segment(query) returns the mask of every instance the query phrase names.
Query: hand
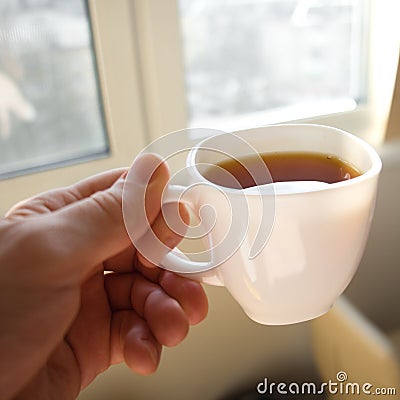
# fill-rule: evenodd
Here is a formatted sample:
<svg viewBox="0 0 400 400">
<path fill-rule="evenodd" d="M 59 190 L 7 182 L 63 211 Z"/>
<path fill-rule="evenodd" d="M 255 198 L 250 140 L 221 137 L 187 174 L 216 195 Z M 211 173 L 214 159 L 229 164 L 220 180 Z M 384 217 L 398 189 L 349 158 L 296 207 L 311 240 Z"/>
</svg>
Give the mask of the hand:
<svg viewBox="0 0 400 400">
<path fill-rule="evenodd" d="M 99 374 L 113 364 L 124 361 L 131 369 L 141 374 L 151 374 L 159 364 L 162 346 L 174 346 L 183 340 L 191 324 L 199 323 L 207 314 L 207 299 L 200 284 L 150 265 L 134 248 L 125 230 L 121 208 L 122 192 L 126 170 L 120 169 L 94 176 L 72 186 L 45 193 L 16 206 L 0 223 L 0 314 L 2 319 L 0 327 L 0 399 L 6 399 L 19 394 L 19 398 L 40 399 L 45 398 L 72 399 Z M 160 197 L 169 175 L 166 165 L 162 163 L 150 179 L 145 198 L 146 214 L 157 237 L 171 248 L 182 238 L 168 228 L 160 211 Z M 137 158 L 133 166 L 141 177 L 160 160 L 151 154 Z M 178 205 L 182 221 L 188 222 L 189 217 L 184 205 Z"/>
</svg>

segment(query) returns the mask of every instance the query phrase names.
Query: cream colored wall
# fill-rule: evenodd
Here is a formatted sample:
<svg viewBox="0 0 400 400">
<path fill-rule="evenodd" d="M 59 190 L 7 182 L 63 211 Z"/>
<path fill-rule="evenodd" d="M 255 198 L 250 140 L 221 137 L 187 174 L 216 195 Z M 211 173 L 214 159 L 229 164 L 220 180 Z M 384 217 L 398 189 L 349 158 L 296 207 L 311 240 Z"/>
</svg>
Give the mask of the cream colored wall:
<svg viewBox="0 0 400 400">
<path fill-rule="evenodd" d="M 346 293 L 350 299 L 361 311 L 381 328 L 385 330 L 400 328 L 400 293 L 399 289 L 400 275 L 400 153 L 400 140 L 388 144 L 380 151 L 383 162 L 383 169 L 380 181 L 375 216 L 366 250 L 358 272 L 353 280 Z"/>
</svg>

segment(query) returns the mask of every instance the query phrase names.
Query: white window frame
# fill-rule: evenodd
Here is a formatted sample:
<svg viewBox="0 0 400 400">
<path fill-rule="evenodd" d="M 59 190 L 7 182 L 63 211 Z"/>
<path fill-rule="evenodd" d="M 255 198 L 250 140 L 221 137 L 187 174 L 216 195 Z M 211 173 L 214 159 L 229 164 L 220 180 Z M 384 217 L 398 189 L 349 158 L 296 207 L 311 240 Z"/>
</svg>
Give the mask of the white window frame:
<svg viewBox="0 0 400 400">
<path fill-rule="evenodd" d="M 138 29 L 137 30 L 143 82 L 145 90 L 145 101 L 148 120 L 149 135 L 153 139 L 172 131 L 188 127 L 187 109 L 185 93 L 183 58 L 179 25 L 179 17 L 178 0 L 133 0 Z M 355 110 L 318 116 L 313 118 L 287 119 L 281 115 L 276 116 L 274 123 L 293 122 L 297 121 L 333 125 L 357 134 L 374 145 L 383 142 L 397 65 L 400 34 L 398 19 L 400 12 L 400 2 L 396 0 L 363 0 L 369 2 L 371 26 L 369 35 L 368 102 L 357 106 Z M 235 120 L 226 130 L 236 130 L 266 124 L 262 118 L 246 118 Z M 215 125 L 211 128 L 222 128 Z"/>
<path fill-rule="evenodd" d="M 56 168 L 39 172 L 29 173 L 25 175 L 0 181 L 0 212 L 2 216 L 14 203 L 43 191 L 70 184 L 87 176 L 109 169 L 129 165 L 140 150 L 146 145 L 146 124 L 143 111 L 141 86 L 136 42 L 133 23 L 134 19 L 131 0 L 89 0 L 89 8 L 94 42 L 107 131 L 110 147 L 110 154 L 97 159 Z"/>
</svg>

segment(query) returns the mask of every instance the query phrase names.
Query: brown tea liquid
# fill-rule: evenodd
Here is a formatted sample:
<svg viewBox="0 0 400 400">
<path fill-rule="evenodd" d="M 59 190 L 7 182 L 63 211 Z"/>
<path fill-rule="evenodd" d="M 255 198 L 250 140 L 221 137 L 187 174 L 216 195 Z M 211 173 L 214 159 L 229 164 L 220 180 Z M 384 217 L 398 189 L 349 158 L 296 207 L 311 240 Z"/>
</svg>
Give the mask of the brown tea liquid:
<svg viewBox="0 0 400 400">
<path fill-rule="evenodd" d="M 256 185 L 255 181 L 249 171 L 255 171 L 255 168 L 260 168 L 260 157 L 269 170 L 273 182 L 292 181 L 319 181 L 329 183 L 334 183 L 350 179 L 361 175 L 361 172 L 351 164 L 331 155 L 313 152 L 276 152 L 272 153 L 263 153 L 258 156 L 248 156 L 237 160 L 229 159 L 207 169 L 204 175 L 208 180 L 221 186 L 229 187 L 237 189 L 251 187 Z M 259 185 L 271 182 L 269 181 L 261 182 L 256 178 Z"/>
</svg>

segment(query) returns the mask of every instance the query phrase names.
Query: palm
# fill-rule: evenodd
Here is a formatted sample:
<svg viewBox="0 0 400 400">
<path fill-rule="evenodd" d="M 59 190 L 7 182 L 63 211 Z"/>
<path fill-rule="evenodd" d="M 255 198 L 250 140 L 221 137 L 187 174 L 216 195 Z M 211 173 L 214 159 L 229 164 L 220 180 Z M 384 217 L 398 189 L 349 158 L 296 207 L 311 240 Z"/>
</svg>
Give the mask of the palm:
<svg viewBox="0 0 400 400">
<path fill-rule="evenodd" d="M 81 388 L 81 375 L 94 379 L 96 375 L 108 368 L 112 357 L 110 350 L 110 336 L 112 320 L 112 314 L 104 286 L 103 273 L 97 273 L 88 279 L 83 286 L 81 293 L 71 291 L 65 295 L 65 299 L 59 299 L 61 304 L 80 304 L 80 308 L 74 307 L 54 319 L 54 332 L 45 332 L 47 338 L 58 333 L 56 327 L 65 325 L 66 320 L 73 321 L 67 335 L 58 343 L 45 364 L 30 383 L 20 395 L 21 398 L 42 399 L 45 392 L 50 398 L 60 398 L 59 393 L 64 393 L 66 398 L 75 398 Z"/>
<path fill-rule="evenodd" d="M 10 284 L 12 292 L 3 294 L 16 304 L 14 321 L 24 321 L 17 328 L 23 332 L 17 359 L 26 358 L 20 370 L 21 376 L 31 376 L 18 398 L 40 399 L 49 398 L 68 399 L 73 398 L 99 374 L 113 364 L 124 361 L 131 369 L 142 374 L 153 373 L 158 366 L 162 345 L 175 346 L 186 336 L 190 324 L 198 323 L 205 317 L 207 310 L 207 301 L 203 290 L 199 284 L 158 268 L 151 268 L 142 256 L 136 252 L 123 227 L 117 229 L 118 239 L 105 260 L 99 259 L 99 252 L 104 251 L 105 245 L 92 244 L 90 251 L 80 245 L 80 226 L 91 226 L 80 221 L 88 214 L 79 214 L 81 207 L 77 208 L 76 223 L 69 224 L 60 230 L 59 235 L 47 234 L 46 223 L 54 229 L 54 215 L 60 215 L 72 203 L 77 202 L 109 187 L 122 172 L 114 172 L 108 175 L 78 184 L 73 187 L 44 194 L 18 207 L 7 216 L 8 223 L 28 219 L 35 222 L 41 218 L 40 230 L 29 238 L 27 260 L 34 260 L 38 258 L 42 261 L 33 268 L 23 260 L 20 268 L 29 272 Z M 158 208 L 150 204 L 152 229 L 163 242 L 168 229 Z M 105 196 L 99 200 L 108 211 L 114 207 L 120 212 L 120 204 L 115 203 L 115 196 Z M 160 199 L 160 188 L 154 185 L 151 199 Z M 62 236 L 61 261 L 52 248 L 59 246 Z M 188 221 L 188 215 L 180 215 L 184 221 Z M 78 251 L 67 251 L 75 246 L 79 247 Z M 96 238 L 98 227 L 91 233 Z M 53 259 L 43 258 L 48 252 Z M 104 243 L 108 244 L 108 235 Z"/>
</svg>

